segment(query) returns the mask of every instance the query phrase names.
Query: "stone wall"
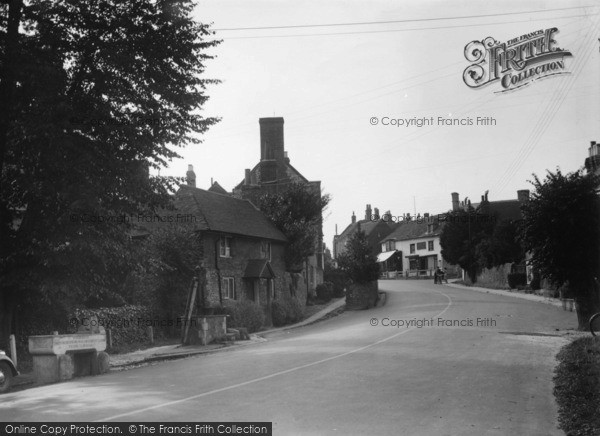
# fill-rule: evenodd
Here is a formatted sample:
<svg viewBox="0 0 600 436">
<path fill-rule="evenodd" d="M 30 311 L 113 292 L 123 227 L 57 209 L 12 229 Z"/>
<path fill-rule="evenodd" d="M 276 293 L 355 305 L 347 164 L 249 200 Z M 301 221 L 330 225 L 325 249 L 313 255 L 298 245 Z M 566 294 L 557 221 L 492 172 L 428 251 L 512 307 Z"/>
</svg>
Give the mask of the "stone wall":
<svg viewBox="0 0 600 436">
<path fill-rule="evenodd" d="M 374 281 L 366 284 L 362 284 L 354 283 L 349 286 L 346 293 L 346 310 L 360 310 L 374 307 L 377 301 L 378 295 L 378 282 Z"/>
</svg>

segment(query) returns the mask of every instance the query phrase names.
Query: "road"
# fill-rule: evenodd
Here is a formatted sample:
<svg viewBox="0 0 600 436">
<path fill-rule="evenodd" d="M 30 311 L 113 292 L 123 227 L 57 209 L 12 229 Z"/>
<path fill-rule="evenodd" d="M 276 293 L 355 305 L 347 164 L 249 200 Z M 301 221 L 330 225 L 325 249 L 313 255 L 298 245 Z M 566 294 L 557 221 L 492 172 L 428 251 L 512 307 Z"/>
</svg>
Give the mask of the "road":
<svg viewBox="0 0 600 436">
<path fill-rule="evenodd" d="M 556 423 L 557 410 L 552 393 L 556 351 L 568 340 L 559 336 L 576 325 L 575 314 L 550 305 L 419 281 L 380 281 L 380 288 L 388 294 L 386 306 L 366 311 L 349 312 L 304 328 L 275 334 L 266 342 L 219 353 L 160 363 L 155 365 L 11 393 L 0 397 L 0 421 L 273 421 L 274 434 L 401 435 L 561 435 Z"/>
</svg>

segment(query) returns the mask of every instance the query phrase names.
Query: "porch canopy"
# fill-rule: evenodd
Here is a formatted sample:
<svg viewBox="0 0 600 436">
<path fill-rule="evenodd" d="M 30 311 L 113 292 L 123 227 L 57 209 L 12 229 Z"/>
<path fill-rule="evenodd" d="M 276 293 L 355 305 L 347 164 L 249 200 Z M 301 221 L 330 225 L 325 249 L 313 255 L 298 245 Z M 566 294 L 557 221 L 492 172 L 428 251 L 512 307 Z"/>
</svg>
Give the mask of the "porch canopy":
<svg viewBox="0 0 600 436">
<path fill-rule="evenodd" d="M 268 260 L 266 259 L 249 259 L 243 277 L 244 278 L 263 278 L 272 279 L 276 277 L 274 272 Z"/>
<path fill-rule="evenodd" d="M 385 262 L 387 260 L 397 252 L 397 250 L 392 250 L 394 251 L 383 252 L 385 253 L 379 253 L 377 257 L 377 263 Z"/>
</svg>

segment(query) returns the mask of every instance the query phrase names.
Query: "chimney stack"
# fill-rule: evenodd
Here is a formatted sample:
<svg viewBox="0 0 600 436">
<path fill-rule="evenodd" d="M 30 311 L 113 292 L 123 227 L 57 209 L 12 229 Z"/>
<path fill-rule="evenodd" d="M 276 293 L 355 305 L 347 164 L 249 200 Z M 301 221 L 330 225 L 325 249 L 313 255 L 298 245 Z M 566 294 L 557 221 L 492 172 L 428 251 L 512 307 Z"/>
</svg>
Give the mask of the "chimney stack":
<svg viewBox="0 0 600 436">
<path fill-rule="evenodd" d="M 523 204 L 529 201 L 529 199 L 530 191 L 525 189 L 526 190 L 518 190 L 517 193 L 519 203 Z"/>
<path fill-rule="evenodd" d="M 373 217 L 377 220 L 379 220 L 380 216 L 379 215 L 379 210 L 378 208 L 374 208 L 374 213 L 375 217 Z"/>
<path fill-rule="evenodd" d="M 245 175 L 244 184 L 246 185 L 250 185 L 251 183 L 251 170 L 249 169 L 245 169 Z"/>
<path fill-rule="evenodd" d="M 371 218 L 372 212 L 371 205 L 369 204 L 366 205 L 365 216 L 365 220 L 370 220 Z"/>
<path fill-rule="evenodd" d="M 195 173 L 193 169 L 193 165 L 188 165 L 188 170 L 186 173 L 186 177 L 187 185 L 192 187 L 196 187 L 196 177 Z"/>
<path fill-rule="evenodd" d="M 260 130 L 261 152 L 261 161 L 266 160 L 284 161 L 284 119 L 281 117 L 273 117 L 271 118 L 259 118 Z"/>
<path fill-rule="evenodd" d="M 452 202 L 452 210 L 454 211 L 458 211 L 460 208 L 459 198 L 459 194 L 455 192 L 453 192 L 452 194 L 451 192 Z"/>
<path fill-rule="evenodd" d="M 354 211 L 353 212 L 351 218 L 351 222 L 354 223 L 356 223 L 356 217 Z"/>
</svg>

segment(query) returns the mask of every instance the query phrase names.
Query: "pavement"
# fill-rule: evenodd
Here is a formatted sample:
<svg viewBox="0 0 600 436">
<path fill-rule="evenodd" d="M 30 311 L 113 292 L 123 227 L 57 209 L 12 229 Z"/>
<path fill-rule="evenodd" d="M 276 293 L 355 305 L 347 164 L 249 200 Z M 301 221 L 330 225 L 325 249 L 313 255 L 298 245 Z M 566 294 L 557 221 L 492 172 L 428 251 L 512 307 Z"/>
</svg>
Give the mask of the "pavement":
<svg viewBox="0 0 600 436">
<path fill-rule="evenodd" d="M 131 367 L 159 361 L 183 358 L 196 355 L 208 354 L 223 351 L 228 351 L 233 349 L 266 341 L 265 336 L 298 328 L 317 322 L 345 305 L 345 298 L 339 298 L 334 300 L 329 304 L 319 311 L 302 321 L 294 324 L 262 331 L 251 335 L 249 340 L 210 344 L 205 346 L 197 345 L 183 346 L 180 344 L 175 344 L 148 348 L 127 353 L 115 354 L 110 354 L 110 362 L 111 370 L 116 371 L 127 369 Z M 18 376 L 14 379 L 14 388 L 18 390 L 35 384 L 35 378 L 33 373 L 26 373 Z"/>
<path fill-rule="evenodd" d="M 274 435 L 464 435 L 468 436 L 533 435 L 564 435 L 557 427 L 557 408 L 552 391 L 556 352 L 570 340 L 569 335 L 577 326 L 576 314 L 554 306 L 498 294 L 421 281 L 380 281 L 380 286 L 387 294 L 386 306 L 360 311 L 348 311 L 317 323 L 271 335 L 268 341 L 234 349 L 144 366 L 130 371 L 116 371 L 96 377 L 86 377 L 5 394 L 0 403 L 0 421 L 82 421 L 179 422 L 202 421 L 272 422 Z"/>
<path fill-rule="evenodd" d="M 451 282 L 446 285 L 461 289 L 487 293 L 491 294 L 500 295 L 532 301 L 545 304 L 549 304 L 558 307 L 564 308 L 563 303 L 560 299 L 532 293 L 530 294 L 518 291 L 504 290 L 493 289 L 473 286 L 467 286 L 456 284 Z M 571 306 L 572 311 L 574 310 L 574 306 Z"/>
</svg>

